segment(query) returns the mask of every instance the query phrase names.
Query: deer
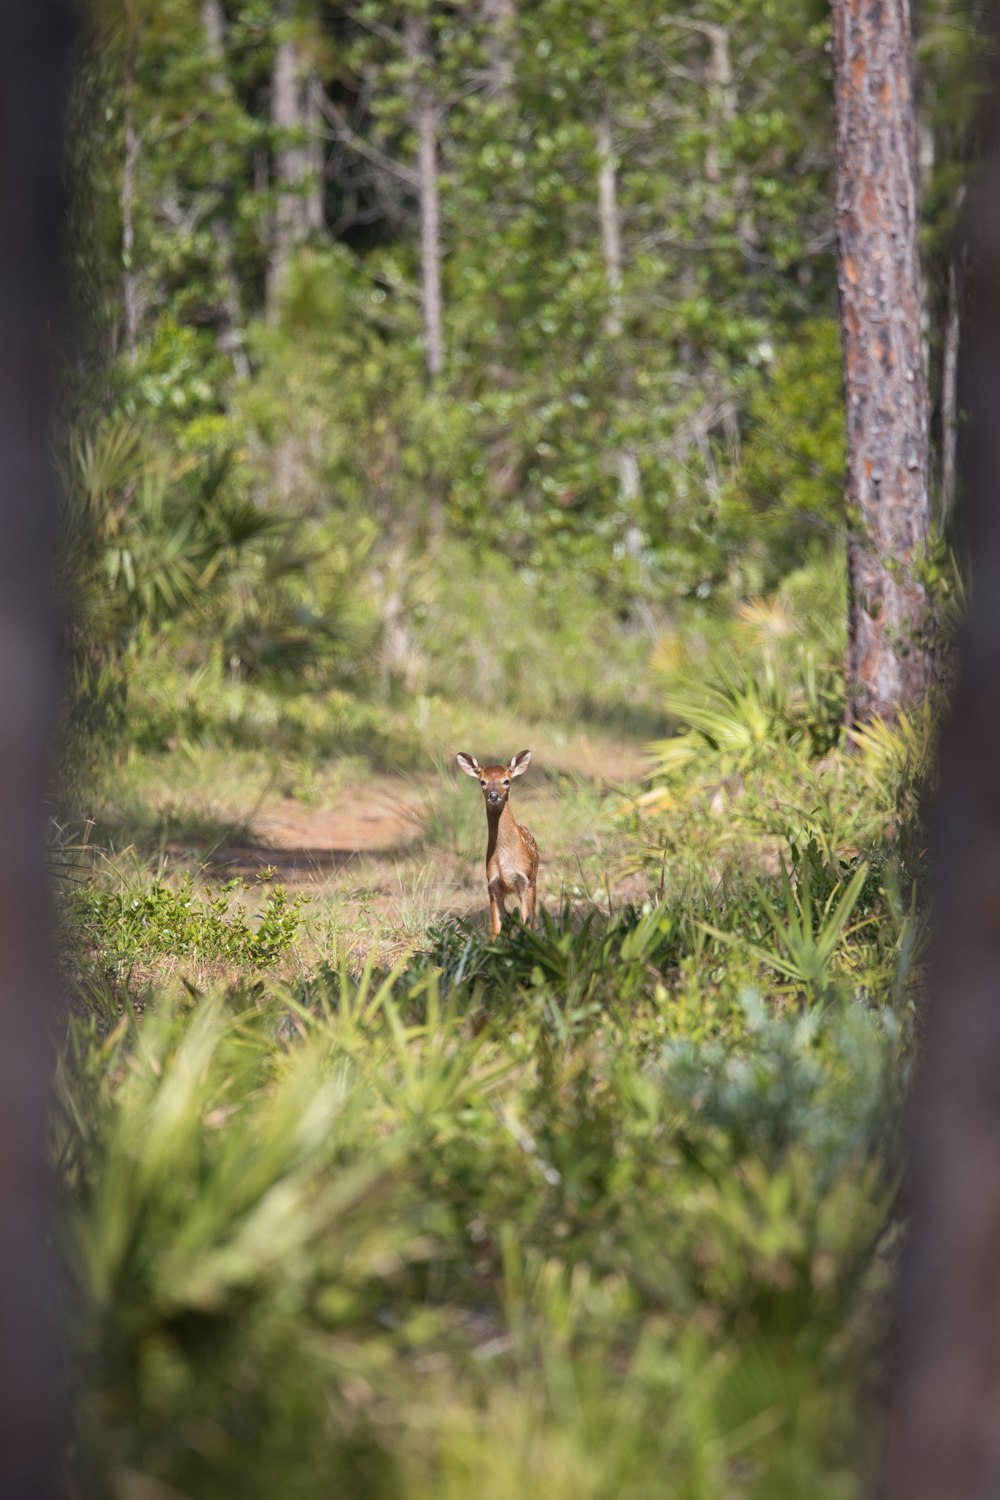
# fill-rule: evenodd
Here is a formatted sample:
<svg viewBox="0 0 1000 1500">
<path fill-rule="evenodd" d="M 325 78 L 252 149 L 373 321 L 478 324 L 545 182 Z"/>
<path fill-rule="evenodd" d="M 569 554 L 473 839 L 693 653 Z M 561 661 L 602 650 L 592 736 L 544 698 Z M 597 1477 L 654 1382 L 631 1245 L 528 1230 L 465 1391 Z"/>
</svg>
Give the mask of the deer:
<svg viewBox="0 0 1000 1500">
<path fill-rule="evenodd" d="M 528 829 L 516 822 L 508 800 L 512 780 L 527 771 L 532 759 L 531 750 L 524 750 L 514 755 L 508 765 L 480 766 L 474 756 L 461 752 L 455 757 L 458 765 L 465 774 L 478 779 L 484 795 L 488 827 L 486 873 L 493 940 L 499 936 L 506 911 L 505 900 L 509 896 L 516 901 L 522 921 L 527 925 L 534 925 L 535 920 L 539 855 L 536 841 Z"/>
</svg>

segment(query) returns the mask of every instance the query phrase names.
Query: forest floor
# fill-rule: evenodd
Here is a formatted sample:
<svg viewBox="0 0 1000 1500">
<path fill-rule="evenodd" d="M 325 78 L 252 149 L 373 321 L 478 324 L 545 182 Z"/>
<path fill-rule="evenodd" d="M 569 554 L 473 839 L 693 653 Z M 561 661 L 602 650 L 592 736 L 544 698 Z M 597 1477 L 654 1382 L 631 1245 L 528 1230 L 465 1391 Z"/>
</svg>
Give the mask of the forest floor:
<svg viewBox="0 0 1000 1500">
<path fill-rule="evenodd" d="M 189 873 L 209 889 L 242 880 L 239 896 L 252 912 L 277 884 L 303 900 L 303 929 L 295 957 L 300 971 L 341 956 L 357 971 L 375 948 L 379 963 L 396 962 L 417 945 L 432 924 L 458 916 L 485 923 L 485 821 L 479 790 L 442 758 L 423 770 L 401 773 L 373 772 L 356 758 L 310 764 L 270 758 L 261 752 L 183 748 L 168 753 L 136 755 L 98 790 L 88 841 L 116 879 L 157 874 L 169 880 Z M 581 896 L 617 904 L 647 895 L 650 876 L 637 866 L 634 836 L 627 838 L 616 812 L 629 792 L 635 791 L 649 759 L 641 742 L 566 731 L 538 741 L 530 773 L 518 785 L 513 811 L 536 835 L 541 851 L 540 902 L 555 907 Z"/>
</svg>

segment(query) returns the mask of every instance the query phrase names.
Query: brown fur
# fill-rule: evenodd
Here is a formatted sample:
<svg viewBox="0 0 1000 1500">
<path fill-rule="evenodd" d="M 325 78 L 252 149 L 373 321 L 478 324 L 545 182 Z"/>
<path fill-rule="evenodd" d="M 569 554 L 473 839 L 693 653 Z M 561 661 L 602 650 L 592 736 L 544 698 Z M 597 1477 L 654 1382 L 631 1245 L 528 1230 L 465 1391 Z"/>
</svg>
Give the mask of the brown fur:
<svg viewBox="0 0 1000 1500">
<path fill-rule="evenodd" d="M 486 869 L 492 936 L 498 937 L 506 913 L 505 900 L 509 897 L 516 902 L 523 921 L 530 926 L 535 924 L 539 857 L 537 844 L 528 829 L 516 822 L 509 803 L 509 792 L 513 778 L 526 772 L 531 759 L 530 749 L 516 754 L 507 766 L 495 765 L 481 768 L 473 756 L 461 753 L 456 757 L 458 765 L 465 773 L 478 779 L 483 791 L 488 823 Z"/>
</svg>

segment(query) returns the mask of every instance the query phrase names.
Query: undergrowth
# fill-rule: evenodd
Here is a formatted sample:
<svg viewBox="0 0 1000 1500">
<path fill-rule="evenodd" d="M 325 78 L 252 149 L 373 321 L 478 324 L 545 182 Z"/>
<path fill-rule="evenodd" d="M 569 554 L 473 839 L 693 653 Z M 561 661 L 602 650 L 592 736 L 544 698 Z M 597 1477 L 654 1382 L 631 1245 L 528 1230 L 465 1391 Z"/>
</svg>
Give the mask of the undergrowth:
<svg viewBox="0 0 1000 1500">
<path fill-rule="evenodd" d="M 270 889 L 252 918 L 240 896 L 248 890 L 243 880 L 235 877 L 216 888 L 199 889 L 193 875 L 184 872 L 172 883 L 159 874 L 147 881 L 140 876 L 110 884 L 85 881 L 78 884 L 65 904 L 68 924 L 74 932 L 85 969 L 128 981 L 129 972 L 137 966 L 144 971 L 161 956 L 200 968 L 215 965 L 231 970 L 261 970 L 289 953 L 296 942 L 307 897 L 289 897 L 283 885 Z"/>
<path fill-rule="evenodd" d="M 183 878 L 82 885 L 72 899 L 90 951 L 127 973 L 113 1006 L 80 1004 L 68 1019 L 56 1133 L 83 1366 L 72 1471 L 87 1495 L 176 1494 L 192 1500 L 340 1494 L 398 1500 L 690 1496 L 694 1500 L 840 1500 L 863 1493 L 879 1425 L 861 1397 L 875 1382 L 898 1241 L 899 1136 L 920 986 L 922 847 L 916 830 L 931 719 L 866 730 L 850 753 L 831 741 L 823 700 L 799 690 L 794 657 L 777 662 L 768 720 L 728 666 L 725 726 L 717 682 L 679 727 L 697 754 L 663 752 L 645 789 L 613 800 L 646 895 L 618 904 L 567 892 L 528 930 L 512 917 L 495 943 L 476 920 L 434 918 L 424 885 L 399 887 L 414 952 L 387 972 L 372 951 L 357 973 L 346 942 L 311 966 L 276 972 L 274 958 L 295 953 L 307 914 L 277 888 L 251 919 L 236 888 L 208 891 Z M 471 837 L 467 819 L 434 801 L 424 847 L 461 853 Z M 177 960 L 178 980 L 135 1003 L 127 967 L 144 971 L 158 953 Z M 198 958 L 210 952 L 231 962 L 225 984 L 194 982 Z M 609 813 L 589 794 L 587 826 Z M 738 722 L 756 727 L 744 752 Z"/>
</svg>

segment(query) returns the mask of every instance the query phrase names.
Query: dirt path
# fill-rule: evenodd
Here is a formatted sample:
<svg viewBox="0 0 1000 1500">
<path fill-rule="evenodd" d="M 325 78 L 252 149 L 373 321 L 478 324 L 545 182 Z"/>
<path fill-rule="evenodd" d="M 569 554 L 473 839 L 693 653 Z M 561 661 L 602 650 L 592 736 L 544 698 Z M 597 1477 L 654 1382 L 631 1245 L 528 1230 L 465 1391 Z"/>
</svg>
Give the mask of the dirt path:
<svg viewBox="0 0 1000 1500">
<path fill-rule="evenodd" d="M 225 841 L 207 855 L 209 864 L 225 867 L 232 874 L 258 878 L 263 870 L 274 870 L 286 884 L 317 884 L 362 855 L 405 858 L 419 836 L 423 822 L 424 793 L 401 778 L 377 776 L 359 785 L 346 786 L 328 806 L 309 805 L 289 796 L 266 798 L 250 818 L 247 837 Z"/>
<path fill-rule="evenodd" d="M 319 885 L 350 865 L 411 860 L 422 837 L 429 806 L 443 794 L 440 776 L 379 774 L 341 786 L 326 800 L 304 802 L 291 795 L 266 795 L 250 814 L 234 799 L 225 796 L 212 798 L 212 812 L 219 821 L 245 830 L 238 838 L 226 839 L 202 855 L 210 865 L 247 878 L 258 878 L 267 870 L 287 884 Z M 640 777 L 648 761 L 640 746 L 579 736 L 538 756 L 535 761 L 560 776 L 606 787 L 621 786 Z M 536 785 L 525 789 L 533 802 L 545 795 Z M 459 780 L 455 795 L 467 797 L 468 789 Z M 167 851 L 177 856 L 181 849 L 174 843 Z"/>
</svg>

